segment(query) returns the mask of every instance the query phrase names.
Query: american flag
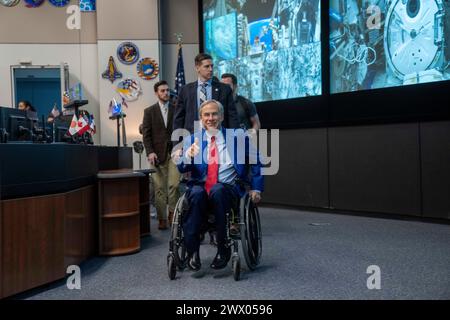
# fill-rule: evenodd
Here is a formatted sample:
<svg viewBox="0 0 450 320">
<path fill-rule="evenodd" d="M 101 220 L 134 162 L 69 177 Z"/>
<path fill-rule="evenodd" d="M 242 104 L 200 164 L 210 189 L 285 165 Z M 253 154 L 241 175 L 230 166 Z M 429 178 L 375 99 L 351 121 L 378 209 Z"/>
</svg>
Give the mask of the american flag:
<svg viewBox="0 0 450 320">
<path fill-rule="evenodd" d="M 55 103 L 53 108 L 51 112 L 52 116 L 55 118 L 57 118 L 60 114 L 60 113 L 57 107 L 56 103 Z"/>
<path fill-rule="evenodd" d="M 175 81 L 175 92 L 178 96 L 178 94 L 182 86 L 186 85 L 185 76 L 184 67 L 182 51 L 182 47 L 183 46 L 179 45 L 177 67 Z"/>
</svg>

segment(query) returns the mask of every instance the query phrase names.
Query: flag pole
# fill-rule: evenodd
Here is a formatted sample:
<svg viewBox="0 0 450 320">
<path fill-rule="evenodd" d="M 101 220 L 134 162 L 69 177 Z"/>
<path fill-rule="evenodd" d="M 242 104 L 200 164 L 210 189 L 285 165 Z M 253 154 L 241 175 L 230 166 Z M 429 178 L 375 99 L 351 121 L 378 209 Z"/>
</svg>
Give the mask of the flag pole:
<svg viewBox="0 0 450 320">
<path fill-rule="evenodd" d="M 176 37 L 178 45 L 177 61 L 177 65 L 175 77 L 175 84 L 174 89 L 176 96 L 175 100 L 176 99 L 178 98 L 179 90 L 186 84 L 185 79 L 184 65 L 182 51 L 182 44 L 183 34 L 181 33 L 175 33 L 174 36 Z"/>
<path fill-rule="evenodd" d="M 178 49 L 182 46 L 182 42 L 183 34 L 181 33 L 174 33 L 174 35 L 177 39 Z"/>
<path fill-rule="evenodd" d="M 126 147 L 127 145 L 126 133 L 124 117 L 123 112 L 121 112 L 122 124 L 122 130 L 123 146 Z"/>
<path fill-rule="evenodd" d="M 117 134 L 117 146 L 120 147 L 120 124 L 119 115 L 116 115 Z M 113 96 L 114 103 L 114 107 L 117 108 L 118 106 L 116 99 Z M 120 114 L 122 114 L 122 109 L 120 109 Z M 121 108 L 123 107 L 122 105 Z"/>
</svg>

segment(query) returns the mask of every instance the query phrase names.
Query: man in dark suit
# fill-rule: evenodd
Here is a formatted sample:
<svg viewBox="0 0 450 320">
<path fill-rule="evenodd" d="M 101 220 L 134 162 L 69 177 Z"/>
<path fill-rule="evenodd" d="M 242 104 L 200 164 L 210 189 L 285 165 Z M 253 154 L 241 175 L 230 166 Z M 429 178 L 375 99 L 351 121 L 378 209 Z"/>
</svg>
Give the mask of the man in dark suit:
<svg viewBox="0 0 450 320">
<path fill-rule="evenodd" d="M 214 99 L 220 102 L 224 108 L 224 115 L 223 126 L 227 128 L 239 128 L 236 108 L 232 94 L 232 90 L 229 86 L 212 79 L 213 77 L 213 63 L 211 55 L 200 53 L 195 57 L 195 65 L 198 76 L 198 80 L 188 84 L 181 88 L 178 97 L 178 101 L 174 118 L 173 130 L 183 128 L 192 133 L 194 132 L 194 121 L 199 121 L 199 116 L 198 109 L 203 102 Z"/>
<path fill-rule="evenodd" d="M 169 226 L 172 222 L 174 209 L 179 196 L 179 185 L 180 175 L 170 156 L 172 149 L 171 135 L 172 133 L 174 107 L 169 101 L 169 86 L 165 80 L 157 82 L 154 86 L 155 95 L 159 98 L 157 103 L 145 109 L 142 127 L 143 140 L 147 155 L 150 165 L 154 166 L 156 171 L 152 176 L 155 188 L 155 205 L 159 222 L 159 229 L 163 230 L 168 228 L 167 223 L 169 219 Z M 167 217 L 167 206 L 168 205 L 169 213 Z"/>
</svg>

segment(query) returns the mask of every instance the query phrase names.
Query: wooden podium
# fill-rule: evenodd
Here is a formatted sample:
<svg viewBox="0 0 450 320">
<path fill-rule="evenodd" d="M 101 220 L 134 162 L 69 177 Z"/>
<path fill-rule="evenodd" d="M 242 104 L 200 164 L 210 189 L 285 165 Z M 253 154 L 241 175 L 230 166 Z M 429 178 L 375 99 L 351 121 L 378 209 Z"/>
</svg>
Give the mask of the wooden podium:
<svg viewBox="0 0 450 320">
<path fill-rule="evenodd" d="M 97 175 L 98 180 L 99 204 L 99 255 L 117 255 L 133 253 L 140 250 L 140 178 L 145 177 L 144 173 L 134 171 L 130 169 L 120 169 L 122 170 L 100 171 Z"/>
</svg>

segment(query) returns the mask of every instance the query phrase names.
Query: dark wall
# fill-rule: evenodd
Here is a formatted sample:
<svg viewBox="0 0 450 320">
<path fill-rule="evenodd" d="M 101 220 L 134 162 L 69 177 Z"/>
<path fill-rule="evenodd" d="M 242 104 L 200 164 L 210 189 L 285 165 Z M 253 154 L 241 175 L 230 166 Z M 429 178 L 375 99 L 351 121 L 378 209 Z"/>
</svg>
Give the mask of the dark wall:
<svg viewBox="0 0 450 320">
<path fill-rule="evenodd" d="M 328 208 L 329 204 L 328 185 L 327 150 L 327 129 L 320 128 L 318 129 L 288 130 L 280 131 L 280 161 L 278 174 L 274 176 L 267 176 L 265 182 L 266 187 L 263 196 L 265 203 L 293 205 Z"/>
<path fill-rule="evenodd" d="M 329 133 L 330 191 L 330 202 L 331 208 L 335 208 L 359 211 L 366 211 L 392 213 L 411 215 L 420 215 L 420 176 L 418 124 L 393 124 L 387 125 L 330 128 Z"/>
<path fill-rule="evenodd" d="M 285 130 L 280 132 L 280 167 L 278 175 L 266 177 L 266 191 L 264 195 L 264 203 L 347 210 L 396 214 L 450 219 L 450 121 L 436 122 L 393 124 L 309 129 Z"/>
<path fill-rule="evenodd" d="M 450 219 L 450 122 L 437 122 L 433 123 L 422 123 L 419 128 L 421 133 L 421 152 L 422 174 L 422 203 L 424 215 L 428 217 L 443 218 Z"/>
</svg>

